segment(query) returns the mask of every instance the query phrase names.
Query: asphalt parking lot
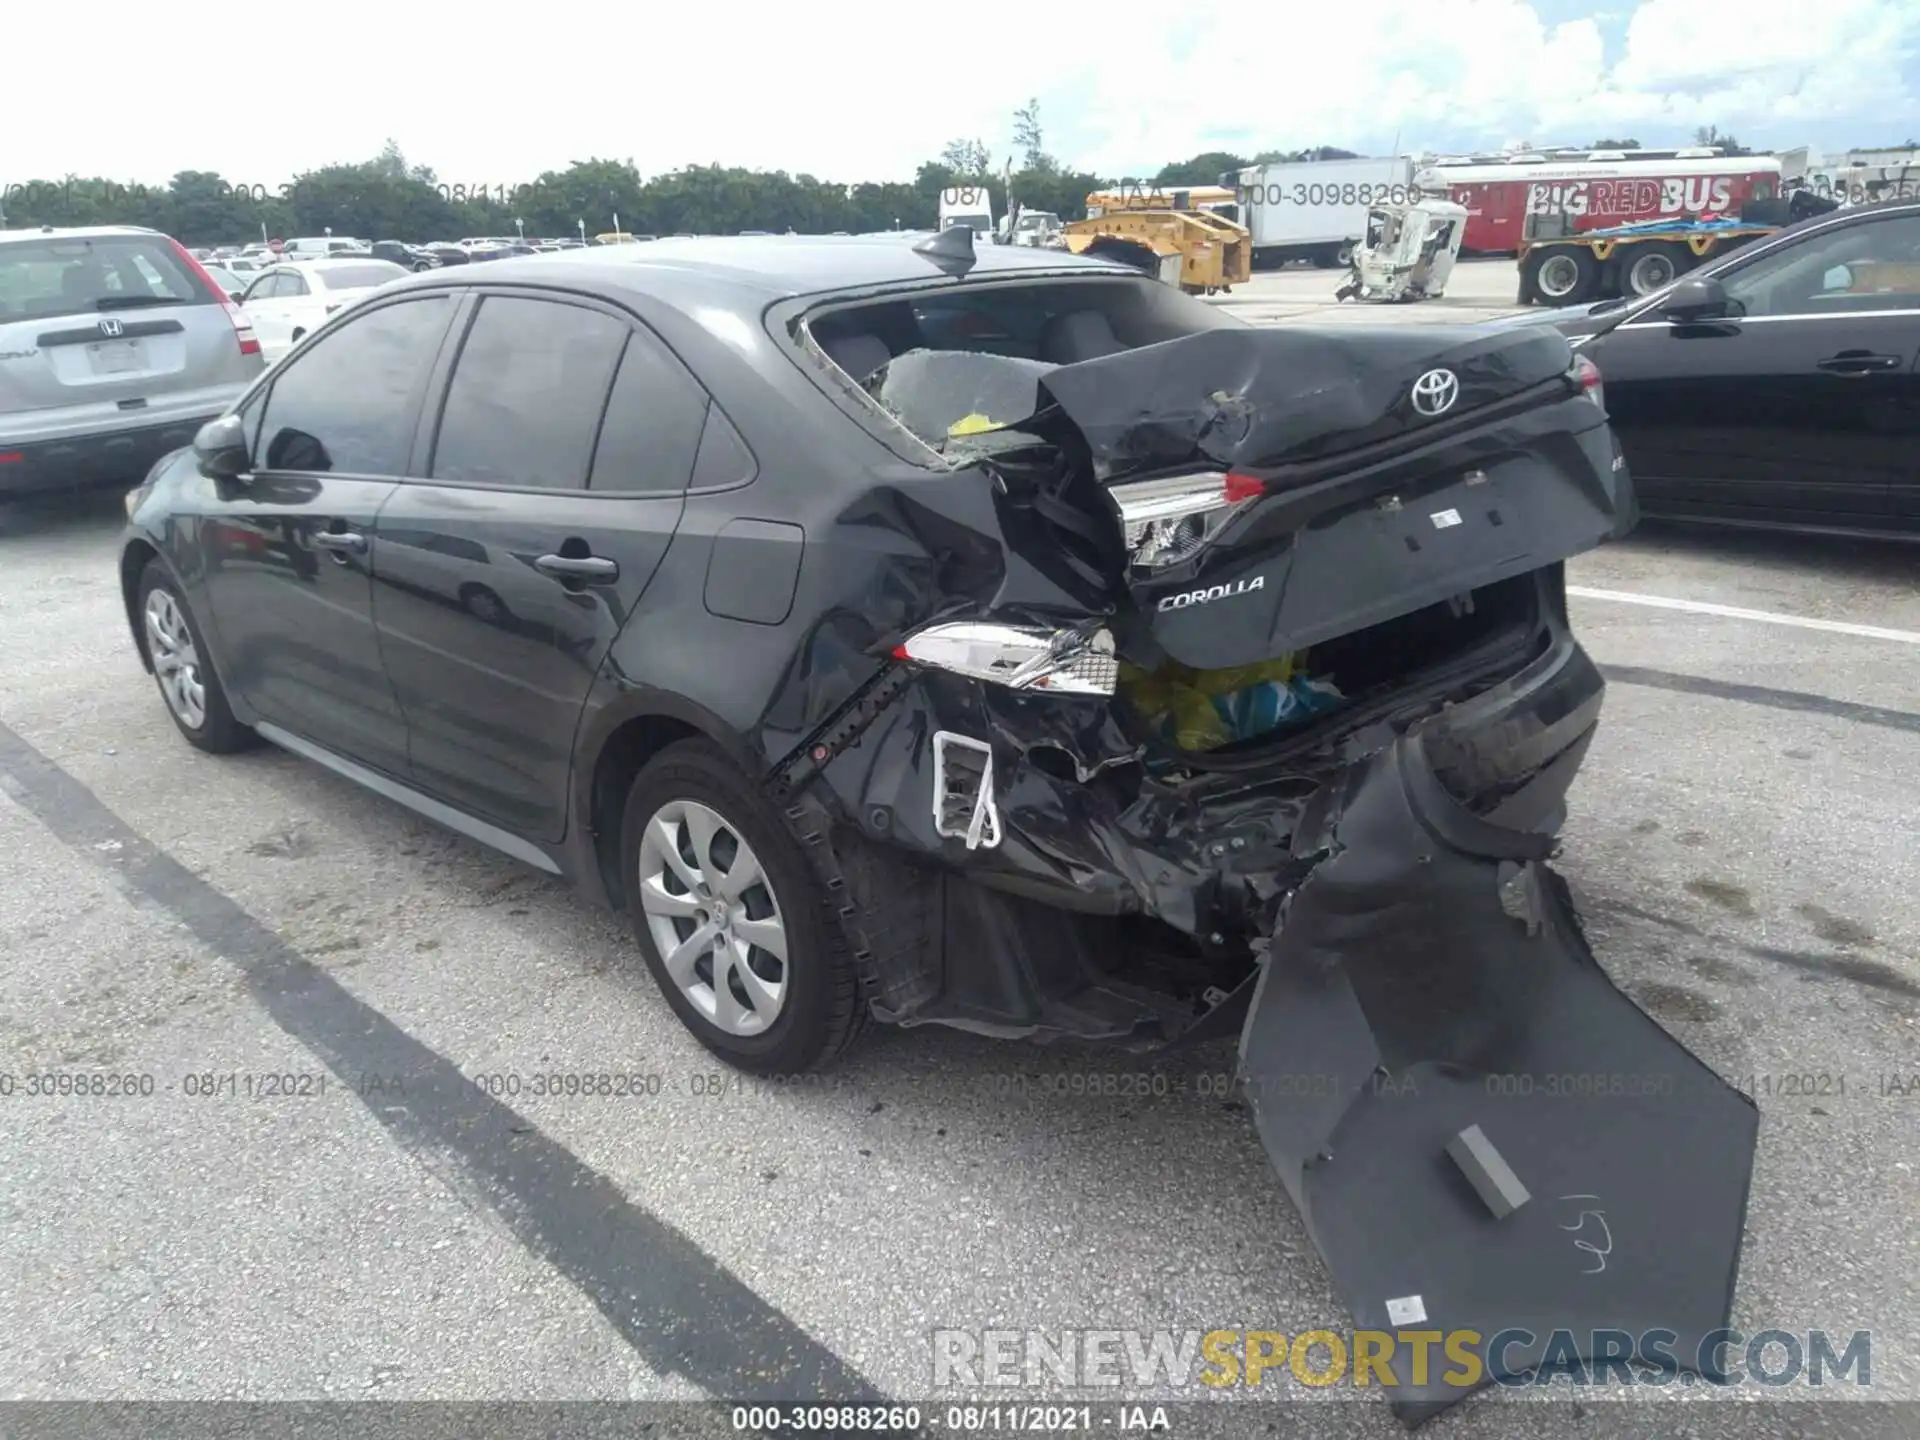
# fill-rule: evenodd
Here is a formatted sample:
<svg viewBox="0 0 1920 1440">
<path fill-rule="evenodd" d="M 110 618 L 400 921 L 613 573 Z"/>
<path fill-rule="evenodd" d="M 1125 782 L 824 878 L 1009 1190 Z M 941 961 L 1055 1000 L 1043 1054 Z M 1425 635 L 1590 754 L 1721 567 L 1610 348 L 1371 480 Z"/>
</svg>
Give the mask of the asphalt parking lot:
<svg viewBox="0 0 1920 1440">
<path fill-rule="evenodd" d="M 1234 1068 L 1230 1044 L 1162 1058 L 1005 1044 L 940 1030 L 879 1033 L 819 1085 L 770 1087 L 732 1077 L 695 1044 L 660 998 L 620 923 L 585 909 L 553 882 L 274 749 L 218 760 L 183 743 L 133 653 L 113 565 L 121 510 L 114 496 L 31 513 L 0 508 L 0 983 L 0 1074 L 100 1072 L 152 1093 L 1 1097 L 0 1396 L 23 1399 L 613 1400 L 889 1397 L 939 1411 L 930 1338 L 934 1329 L 1338 1330 L 1347 1319 L 1239 1104 L 1213 1086 Z M 1912 1434 L 1920 1394 L 1920 596 L 1913 548 L 1647 528 L 1570 566 L 1575 626 L 1612 681 L 1599 737 L 1576 788 L 1562 859 L 1599 955 L 1619 983 L 1718 1071 L 1754 1093 L 1763 1117 L 1735 1326 L 1872 1334 L 1872 1387 L 1777 1392 L 1792 1404 L 1693 1403 L 1678 1434 Z M 1375 1393 L 1285 1385 L 1178 1412 L 1174 1434 L 1403 1434 Z M 1643 1434 L 1647 1416 L 1623 1391 L 1479 1396 L 1422 1432 L 1439 1437 Z M 1340 310 L 1422 323 L 1511 311 L 1512 267 L 1467 263 L 1446 303 Z M 1332 271 L 1265 274 L 1226 299 L 1261 320 L 1327 310 Z M 1073 1095 L 1073 1075 L 1165 1075 L 1167 1094 Z M 623 1096 L 531 1094 L 549 1074 L 625 1076 Z"/>
<path fill-rule="evenodd" d="M 1297 262 L 1280 269 L 1255 271 L 1250 281 L 1214 298 L 1214 303 L 1230 306 L 1243 318 L 1258 323 L 1310 318 L 1317 323 L 1460 323 L 1518 313 L 1525 308 L 1515 303 L 1519 280 L 1514 264 L 1507 260 L 1466 258 L 1458 262 L 1448 282 L 1444 297 L 1408 305 L 1352 301 L 1336 302 L 1333 294 L 1347 275 L 1343 271 L 1317 269 Z"/>
</svg>

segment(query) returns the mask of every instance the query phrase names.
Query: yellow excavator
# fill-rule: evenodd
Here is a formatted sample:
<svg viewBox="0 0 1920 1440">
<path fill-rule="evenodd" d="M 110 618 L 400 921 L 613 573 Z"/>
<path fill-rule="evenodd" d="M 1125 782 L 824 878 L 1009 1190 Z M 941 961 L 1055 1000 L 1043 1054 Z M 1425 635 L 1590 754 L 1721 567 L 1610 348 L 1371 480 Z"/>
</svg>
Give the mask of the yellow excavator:
<svg viewBox="0 0 1920 1440">
<path fill-rule="evenodd" d="M 1126 185 L 1087 196 L 1087 218 L 1064 225 L 1061 238 L 1069 252 L 1118 260 L 1135 266 L 1189 293 L 1208 294 L 1227 291 L 1251 278 L 1251 236 L 1238 221 L 1234 191 L 1221 187 L 1170 187 Z"/>
</svg>

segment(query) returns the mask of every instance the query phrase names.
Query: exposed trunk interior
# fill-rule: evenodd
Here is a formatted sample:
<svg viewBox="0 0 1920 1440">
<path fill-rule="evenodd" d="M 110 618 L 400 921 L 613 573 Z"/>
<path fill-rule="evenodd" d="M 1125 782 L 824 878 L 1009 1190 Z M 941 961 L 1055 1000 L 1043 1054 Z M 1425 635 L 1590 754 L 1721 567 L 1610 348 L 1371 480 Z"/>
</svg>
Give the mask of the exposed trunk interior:
<svg viewBox="0 0 1920 1440">
<path fill-rule="evenodd" d="M 1162 756 L 1199 768 L 1230 767 L 1252 763 L 1273 763 L 1281 752 L 1325 744 L 1345 731 L 1385 719 L 1402 723 L 1446 700 L 1461 700 L 1529 661 L 1543 640 L 1536 573 L 1529 573 L 1465 592 L 1447 601 L 1337 637 L 1293 656 L 1292 675 L 1333 689 L 1339 700 L 1318 711 L 1268 725 L 1269 714 L 1247 713 L 1234 699 L 1245 691 L 1228 690 L 1208 697 L 1223 715 L 1242 714 L 1222 725 L 1232 738 L 1203 748 L 1181 743 L 1164 716 L 1144 713 L 1125 684 L 1116 699 L 1131 731 L 1158 742 Z M 1185 672 L 1204 678 L 1209 672 Z"/>
</svg>

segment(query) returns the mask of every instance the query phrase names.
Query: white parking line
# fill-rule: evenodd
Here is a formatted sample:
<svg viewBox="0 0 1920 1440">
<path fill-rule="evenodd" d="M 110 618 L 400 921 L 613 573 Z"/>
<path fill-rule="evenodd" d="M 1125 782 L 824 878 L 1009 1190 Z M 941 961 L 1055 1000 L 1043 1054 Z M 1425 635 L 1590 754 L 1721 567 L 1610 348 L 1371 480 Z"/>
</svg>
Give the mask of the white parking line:
<svg viewBox="0 0 1920 1440">
<path fill-rule="evenodd" d="M 1568 596 L 1637 605 L 1860 637 L 1920 645 L 1920 632 L 1896 629 L 1755 610 L 1712 603 L 1568 585 Z"/>
</svg>

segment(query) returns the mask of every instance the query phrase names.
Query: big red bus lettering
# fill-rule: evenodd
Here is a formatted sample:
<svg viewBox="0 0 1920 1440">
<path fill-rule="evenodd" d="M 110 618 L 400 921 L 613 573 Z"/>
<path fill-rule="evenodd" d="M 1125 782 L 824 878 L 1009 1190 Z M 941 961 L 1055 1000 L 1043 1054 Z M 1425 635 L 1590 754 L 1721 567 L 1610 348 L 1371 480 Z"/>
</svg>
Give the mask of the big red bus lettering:
<svg viewBox="0 0 1920 1440">
<path fill-rule="evenodd" d="M 1531 214 L 1605 217 L 1611 219 L 1724 211 L 1733 205 L 1733 185 L 1729 177 L 1687 176 L 1659 179 L 1629 179 L 1609 181 L 1580 181 L 1561 184 L 1534 184 L 1529 187 L 1526 209 Z"/>
</svg>

